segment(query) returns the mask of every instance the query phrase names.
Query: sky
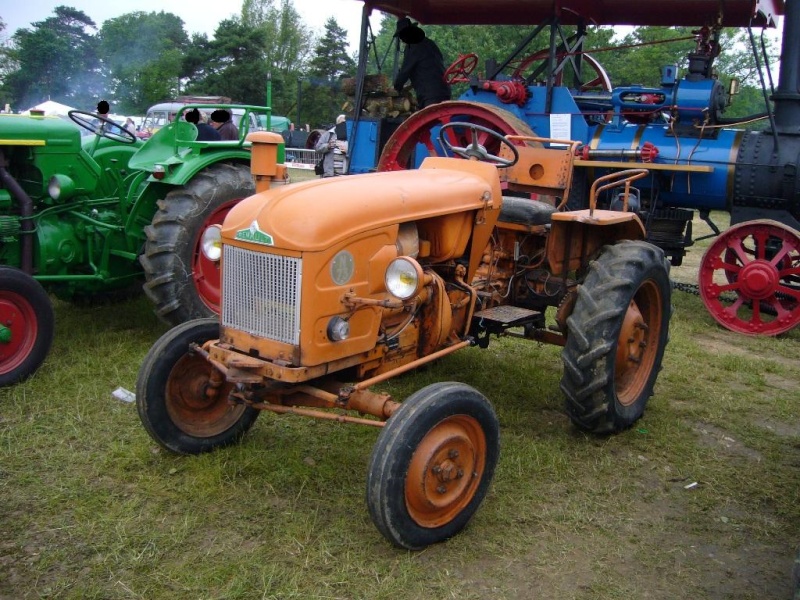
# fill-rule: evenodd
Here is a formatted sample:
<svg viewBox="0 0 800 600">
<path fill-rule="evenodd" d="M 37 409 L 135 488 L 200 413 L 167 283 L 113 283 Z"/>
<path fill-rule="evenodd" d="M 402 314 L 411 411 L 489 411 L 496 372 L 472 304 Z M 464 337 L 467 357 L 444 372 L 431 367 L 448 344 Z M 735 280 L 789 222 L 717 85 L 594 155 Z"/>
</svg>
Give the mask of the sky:
<svg viewBox="0 0 800 600">
<path fill-rule="evenodd" d="M 105 20 L 135 11 L 152 12 L 170 12 L 179 16 L 184 22 L 184 28 L 189 35 L 193 33 L 205 33 L 211 38 L 218 22 L 241 12 L 242 0 L 229 0 L 224 2 L 207 0 L 118 0 L 111 2 L 107 0 L 3 0 L 0 15 L 7 26 L 3 36 L 11 36 L 18 28 L 29 28 L 31 24 L 53 15 L 53 9 L 60 4 L 80 9 L 95 22 L 99 28 Z M 294 0 L 295 8 L 305 23 L 315 31 L 322 32 L 326 21 L 333 15 L 340 27 L 347 31 L 351 54 L 357 51 L 360 32 L 361 14 L 363 3 L 356 0 Z M 377 28 L 377 21 L 373 19 L 373 27 Z"/>
</svg>

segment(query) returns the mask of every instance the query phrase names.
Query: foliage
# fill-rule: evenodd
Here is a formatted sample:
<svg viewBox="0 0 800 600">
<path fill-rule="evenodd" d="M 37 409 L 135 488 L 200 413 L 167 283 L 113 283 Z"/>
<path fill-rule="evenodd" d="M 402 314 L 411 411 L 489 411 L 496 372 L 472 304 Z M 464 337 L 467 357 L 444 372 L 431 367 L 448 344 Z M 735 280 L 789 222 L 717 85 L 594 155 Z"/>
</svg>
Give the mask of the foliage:
<svg viewBox="0 0 800 600">
<path fill-rule="evenodd" d="M 174 14 L 134 12 L 106 21 L 97 35 L 91 35 L 95 25 L 87 15 L 73 8 L 58 6 L 52 16 L 12 35 L 9 47 L 0 47 L 0 106 L 6 102 L 19 109 L 48 97 L 85 108 L 93 106 L 99 97 L 110 98 L 116 111 L 143 112 L 149 105 L 182 92 L 226 96 L 245 103 L 264 104 L 267 77 L 272 79 L 272 105 L 276 114 L 299 114 L 304 122 L 316 127 L 329 123 L 340 110 L 345 98 L 337 92 L 341 77 L 353 74 L 355 64 L 347 52 L 346 33 L 332 17 L 321 33 L 311 31 L 298 14 L 292 0 L 244 0 L 240 16 L 220 22 L 212 38 L 200 33 L 187 37 L 181 19 Z M 690 28 L 637 27 L 620 36 L 612 27 L 591 28 L 585 45 L 607 70 L 614 86 L 639 85 L 654 87 L 660 85 L 660 67 L 669 64 L 685 66 L 686 58 L 695 46 Z M 547 28 L 523 50 L 520 43 L 531 33 L 527 27 L 475 26 L 423 26 L 428 36 L 440 46 L 448 65 L 467 52 L 479 56 L 476 74 L 485 74 L 520 49 L 506 71 L 511 71 L 522 60 L 548 47 Z M 724 85 L 734 76 L 743 83 L 742 92 L 725 116 L 744 116 L 764 111 L 764 101 L 745 31 L 724 30 L 721 39 L 722 52 L 715 65 Z M 383 15 L 369 69 L 393 76 L 401 51 L 393 38 L 395 17 Z M 770 63 L 774 63 L 775 49 L 767 42 Z M 454 88 L 454 98 L 465 90 L 465 83 Z"/>
<path fill-rule="evenodd" d="M 275 6 L 274 0 L 247 0 L 243 3 L 241 16 L 223 21 L 219 25 L 211 42 L 204 36 L 195 35 L 183 62 L 188 76 L 187 92 L 228 96 L 240 102 L 260 105 L 266 103 L 266 81 L 271 77 L 273 92 L 273 109 L 276 114 L 287 114 L 292 107 L 297 77 L 305 70 L 312 35 L 289 0 L 281 0 L 280 6 Z"/>
<path fill-rule="evenodd" d="M 316 44 L 314 54 L 309 63 L 308 73 L 302 94 L 302 117 L 304 122 L 312 123 L 318 126 L 325 126 L 333 123 L 335 117 L 341 110 L 346 98 L 340 88 L 342 78 L 355 75 L 355 62 L 347 53 L 346 31 L 339 26 L 333 17 L 326 22 L 324 32 Z"/>
<path fill-rule="evenodd" d="M 4 100 L 14 106 L 28 106 L 49 99 L 71 105 L 89 107 L 94 106 L 103 88 L 99 67 L 96 38 L 89 31 L 97 28 L 94 21 L 81 11 L 67 6 L 57 6 L 52 17 L 34 23 L 32 29 L 19 29 L 12 37 L 14 48 L 10 52 L 10 58 L 19 67 L 6 75 L 4 83 Z"/>
<path fill-rule="evenodd" d="M 114 100 L 114 111 L 125 114 L 145 112 L 150 105 L 177 96 L 183 57 L 189 42 L 183 27 L 183 21 L 175 15 L 163 12 L 156 13 L 133 12 L 105 21 L 99 33 L 100 49 L 108 79 L 109 100 Z"/>
</svg>

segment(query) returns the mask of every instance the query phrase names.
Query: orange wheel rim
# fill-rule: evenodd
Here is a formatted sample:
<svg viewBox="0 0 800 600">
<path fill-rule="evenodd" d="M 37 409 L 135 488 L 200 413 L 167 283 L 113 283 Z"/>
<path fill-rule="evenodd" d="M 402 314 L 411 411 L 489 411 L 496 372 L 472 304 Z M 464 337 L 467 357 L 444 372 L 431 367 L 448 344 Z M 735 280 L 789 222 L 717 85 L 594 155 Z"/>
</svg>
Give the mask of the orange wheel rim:
<svg viewBox="0 0 800 600">
<path fill-rule="evenodd" d="M 654 367 L 659 345 L 662 316 L 661 296 L 658 286 L 652 281 L 647 281 L 637 292 L 626 312 L 618 340 L 615 365 L 615 386 L 619 402 L 626 407 L 635 403 L 644 389 Z"/>
<path fill-rule="evenodd" d="M 484 432 L 477 420 L 467 415 L 454 415 L 443 420 L 427 433 L 415 450 L 410 463 L 405 486 L 405 501 L 410 516 L 419 526 L 431 528 L 442 526 L 452 520 L 470 504 L 483 476 L 487 446 Z"/>
<path fill-rule="evenodd" d="M 211 437 L 225 431 L 237 422 L 246 408 L 243 404 L 229 403 L 228 398 L 233 386 L 225 381 L 223 376 L 204 359 L 198 355 L 187 354 L 176 363 L 170 374 L 166 390 L 166 407 L 168 415 L 176 426 L 186 433 L 198 437 Z"/>
</svg>

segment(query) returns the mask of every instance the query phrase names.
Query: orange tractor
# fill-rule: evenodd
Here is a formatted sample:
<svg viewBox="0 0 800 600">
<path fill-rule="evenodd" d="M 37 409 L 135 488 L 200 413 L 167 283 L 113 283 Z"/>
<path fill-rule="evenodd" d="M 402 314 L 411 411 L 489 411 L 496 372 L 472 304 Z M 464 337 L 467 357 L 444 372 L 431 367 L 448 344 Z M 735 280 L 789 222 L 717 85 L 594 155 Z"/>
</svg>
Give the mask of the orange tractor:
<svg viewBox="0 0 800 600">
<path fill-rule="evenodd" d="M 562 388 L 569 417 L 582 430 L 609 434 L 629 427 L 641 417 L 654 388 L 668 338 L 671 290 L 668 264 L 662 250 L 644 241 L 645 228 L 626 203 L 632 182 L 648 173 L 641 169 L 618 172 L 592 184 L 588 210 L 564 211 L 573 173 L 574 143 L 520 136 L 504 136 L 474 123 L 451 123 L 442 127 L 439 140 L 455 157 L 430 157 L 418 169 L 315 180 L 269 190 L 258 185 L 274 171 L 278 135 L 251 133 L 257 193 L 234 206 L 221 227 L 207 232 L 203 248 L 211 261 L 222 255 L 222 308 L 220 318 L 191 321 L 171 329 L 152 348 L 141 366 L 136 387 L 138 410 L 146 430 L 161 445 L 174 453 L 197 454 L 236 442 L 248 431 L 261 410 L 381 427 L 369 465 L 366 500 L 375 526 L 394 545 L 415 550 L 453 536 L 465 526 L 487 493 L 499 455 L 499 427 L 492 404 L 477 390 L 460 382 L 440 382 L 421 389 L 401 403 L 372 386 L 470 346 L 486 347 L 493 333 L 564 346 Z M 620 197 L 620 211 L 594 209 L 597 193 L 610 188 Z M 493 154 L 478 139 L 492 139 Z"/>
</svg>

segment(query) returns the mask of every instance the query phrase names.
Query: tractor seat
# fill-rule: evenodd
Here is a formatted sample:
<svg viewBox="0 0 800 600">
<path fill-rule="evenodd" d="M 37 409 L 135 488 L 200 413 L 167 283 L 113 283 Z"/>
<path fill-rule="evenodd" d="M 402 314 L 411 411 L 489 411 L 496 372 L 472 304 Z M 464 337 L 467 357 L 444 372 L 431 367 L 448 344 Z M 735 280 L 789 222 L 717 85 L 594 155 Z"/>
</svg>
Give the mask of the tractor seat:
<svg viewBox="0 0 800 600">
<path fill-rule="evenodd" d="M 499 217 L 499 222 L 528 225 L 545 225 L 551 223 L 551 215 L 557 210 L 554 206 L 548 203 L 541 201 L 509 196 L 503 196 L 501 209 Z"/>
</svg>

